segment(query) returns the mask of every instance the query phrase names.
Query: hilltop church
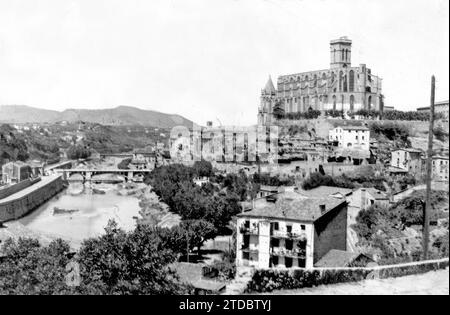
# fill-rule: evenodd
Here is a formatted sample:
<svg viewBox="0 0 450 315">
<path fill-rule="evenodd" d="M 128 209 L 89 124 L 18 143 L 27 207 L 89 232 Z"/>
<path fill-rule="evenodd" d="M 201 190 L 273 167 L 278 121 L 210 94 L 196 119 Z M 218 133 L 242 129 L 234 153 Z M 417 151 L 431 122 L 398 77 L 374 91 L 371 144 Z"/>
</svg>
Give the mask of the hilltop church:
<svg viewBox="0 0 450 315">
<path fill-rule="evenodd" d="M 351 55 L 352 41 L 345 36 L 330 42 L 330 69 L 299 73 L 288 75 L 279 76 L 276 89 L 270 77 L 266 85 L 261 92 L 261 100 L 258 112 L 258 124 L 267 125 L 273 123 L 273 109 L 276 103 L 280 101 L 286 113 L 305 112 L 309 110 L 319 110 L 323 112 L 327 110 L 342 110 L 347 113 L 363 109 L 379 111 L 383 111 L 383 100 L 381 78 L 372 74 L 370 69 L 365 64 L 361 64 L 357 67 L 351 67 Z"/>
</svg>

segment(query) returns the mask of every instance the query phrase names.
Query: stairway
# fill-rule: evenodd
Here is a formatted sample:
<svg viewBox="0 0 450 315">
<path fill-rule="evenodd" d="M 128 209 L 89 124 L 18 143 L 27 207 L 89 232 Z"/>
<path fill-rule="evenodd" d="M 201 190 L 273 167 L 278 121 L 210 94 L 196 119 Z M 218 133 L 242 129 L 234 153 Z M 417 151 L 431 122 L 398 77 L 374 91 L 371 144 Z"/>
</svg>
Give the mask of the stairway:
<svg viewBox="0 0 450 315">
<path fill-rule="evenodd" d="M 235 279 L 233 279 L 228 285 L 227 283 L 226 289 L 223 295 L 239 295 L 243 293 L 246 288 L 248 283 L 251 281 L 254 268 L 243 267 L 239 267 Z"/>
</svg>

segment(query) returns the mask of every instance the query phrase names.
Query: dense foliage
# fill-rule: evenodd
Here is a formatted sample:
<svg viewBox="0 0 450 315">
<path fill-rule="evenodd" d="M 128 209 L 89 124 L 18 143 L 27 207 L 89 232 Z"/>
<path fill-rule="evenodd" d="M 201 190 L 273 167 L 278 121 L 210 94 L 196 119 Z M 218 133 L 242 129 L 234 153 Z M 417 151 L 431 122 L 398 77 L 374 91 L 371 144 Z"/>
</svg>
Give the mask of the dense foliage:
<svg viewBox="0 0 450 315">
<path fill-rule="evenodd" d="M 306 119 L 306 120 L 313 119 L 317 119 L 320 115 L 321 117 L 321 111 L 319 110 L 314 110 L 310 109 L 310 110 L 303 112 L 288 113 L 283 116 L 283 118 L 291 120 L 297 120 Z"/>
<path fill-rule="evenodd" d="M 145 182 L 150 185 L 163 202 L 169 206 L 172 212 L 180 215 L 183 220 L 204 220 L 213 224 L 218 232 L 227 230 L 227 226 L 232 217 L 241 211 L 239 203 L 240 197 L 235 189 L 241 189 L 233 185 L 232 180 L 224 184 L 228 190 L 226 194 L 221 193 L 218 187 L 211 184 L 200 186 L 194 185 L 193 178 L 202 174 L 209 168 L 197 163 L 197 167 L 190 167 L 179 164 L 173 164 L 155 169 L 146 177 Z"/>
<path fill-rule="evenodd" d="M 417 191 L 415 194 L 405 198 L 389 206 L 381 206 L 375 205 L 370 207 L 365 210 L 360 211 L 352 228 L 357 233 L 360 245 L 365 246 L 369 246 L 378 251 L 381 259 L 389 261 L 397 256 L 405 255 L 409 258 L 415 260 L 420 258 L 420 251 L 416 253 L 411 239 L 404 235 L 404 230 L 415 226 L 420 228 L 423 224 L 423 214 L 425 203 L 425 191 Z M 448 196 L 445 192 L 433 191 L 431 197 L 431 201 L 432 211 L 430 215 L 430 220 L 434 225 L 440 217 L 441 219 L 444 214 L 441 210 L 445 204 L 448 204 Z M 437 257 L 442 257 L 448 250 L 448 238 L 441 237 L 439 240 L 436 240 L 431 249 L 433 255 Z M 411 247 L 410 251 L 405 247 Z M 411 256 L 419 255 L 415 258 Z"/>
<path fill-rule="evenodd" d="M 408 141 L 409 131 L 407 127 L 403 125 L 400 125 L 394 122 L 388 122 L 372 122 L 370 125 L 370 129 L 371 135 L 374 134 L 374 136 L 378 135 L 382 135 L 391 141 L 399 140 L 405 143 L 409 142 Z"/>
<path fill-rule="evenodd" d="M 8 125 L 4 124 L 0 126 L 0 166 L 9 161 L 13 161 L 18 160 L 25 161 L 29 157 L 27 145 L 23 139 L 16 137 L 15 129 Z"/>
<path fill-rule="evenodd" d="M 343 118 L 344 116 L 344 112 L 341 110 L 327 110 L 326 109 L 325 114 L 327 117 L 338 118 Z"/>
<path fill-rule="evenodd" d="M 274 106 L 273 109 L 273 114 L 276 119 L 281 119 L 285 116 L 285 112 L 283 103 L 281 101 L 277 101 Z"/>
<path fill-rule="evenodd" d="M 83 145 L 77 144 L 78 145 L 73 145 L 70 147 L 68 149 L 66 153 L 68 158 L 71 159 L 84 159 L 88 158 L 91 154 L 91 151 Z"/>
<path fill-rule="evenodd" d="M 125 232 L 119 229 L 114 222 L 110 222 L 105 230 L 105 234 L 99 237 L 85 240 L 75 257 L 71 258 L 69 245 L 61 240 L 53 241 L 49 246 L 41 246 L 37 240 L 30 239 L 8 240 L 2 245 L 2 252 L 5 256 L 0 262 L 0 294 L 183 294 L 191 292 L 190 287 L 180 282 L 175 272 L 170 266 L 177 258 L 179 253 L 150 227 L 140 225 L 132 232 Z M 67 282 L 70 271 L 66 269 L 70 261 L 79 265 L 79 282 L 72 286 Z"/>
</svg>

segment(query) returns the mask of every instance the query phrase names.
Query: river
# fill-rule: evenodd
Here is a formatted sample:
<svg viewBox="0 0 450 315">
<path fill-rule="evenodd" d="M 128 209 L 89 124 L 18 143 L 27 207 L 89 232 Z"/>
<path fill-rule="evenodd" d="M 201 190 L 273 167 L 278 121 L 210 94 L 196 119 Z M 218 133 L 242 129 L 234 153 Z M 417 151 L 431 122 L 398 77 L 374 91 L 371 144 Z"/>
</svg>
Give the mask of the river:
<svg viewBox="0 0 450 315">
<path fill-rule="evenodd" d="M 106 194 L 93 194 L 91 187 L 85 187 L 80 183 L 71 183 L 68 188 L 45 203 L 28 215 L 19 220 L 24 226 L 33 231 L 46 235 L 59 237 L 70 242 L 73 247 L 77 248 L 85 238 L 100 236 L 104 232 L 104 228 L 110 219 L 114 219 L 118 224 L 119 227 L 127 231 L 133 230 L 136 224 L 134 217 L 139 216 L 139 200 L 133 196 L 126 196 L 118 195 L 115 190 L 116 186 L 104 184 L 100 187 Z M 54 207 L 67 210 L 77 210 L 76 212 L 59 214 L 54 214 Z"/>
</svg>

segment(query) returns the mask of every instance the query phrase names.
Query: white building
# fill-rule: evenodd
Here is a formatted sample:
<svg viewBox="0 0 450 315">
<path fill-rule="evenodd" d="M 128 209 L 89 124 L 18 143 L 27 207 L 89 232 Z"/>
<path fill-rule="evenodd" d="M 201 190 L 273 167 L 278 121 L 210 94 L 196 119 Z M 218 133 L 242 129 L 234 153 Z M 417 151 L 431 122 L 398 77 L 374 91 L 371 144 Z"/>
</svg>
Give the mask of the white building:
<svg viewBox="0 0 450 315">
<path fill-rule="evenodd" d="M 432 161 L 432 176 L 434 180 L 443 181 L 449 181 L 449 157 L 443 156 L 433 156 Z"/>
<path fill-rule="evenodd" d="M 312 268 L 314 264 L 331 249 L 346 250 L 347 236 L 347 203 L 345 199 L 329 198 L 307 198 L 295 192 L 288 192 L 278 195 L 276 202 L 257 203 L 251 210 L 238 215 L 237 226 L 237 254 L 236 261 L 237 267 L 246 266 L 252 266 L 258 268 L 271 268 L 275 267 L 290 268 L 297 267 Z"/>
<path fill-rule="evenodd" d="M 408 171 L 411 175 L 418 176 L 422 175 L 422 151 L 415 149 L 406 148 L 404 149 L 400 149 L 392 151 L 391 156 L 391 161 L 390 166 L 403 170 Z"/>
<path fill-rule="evenodd" d="M 349 148 L 358 150 L 369 151 L 370 145 L 370 131 L 367 127 L 363 126 L 344 126 L 340 127 L 337 127 L 329 131 L 329 140 L 338 142 L 338 146 L 342 148 Z"/>
</svg>

